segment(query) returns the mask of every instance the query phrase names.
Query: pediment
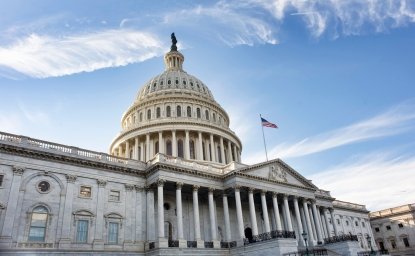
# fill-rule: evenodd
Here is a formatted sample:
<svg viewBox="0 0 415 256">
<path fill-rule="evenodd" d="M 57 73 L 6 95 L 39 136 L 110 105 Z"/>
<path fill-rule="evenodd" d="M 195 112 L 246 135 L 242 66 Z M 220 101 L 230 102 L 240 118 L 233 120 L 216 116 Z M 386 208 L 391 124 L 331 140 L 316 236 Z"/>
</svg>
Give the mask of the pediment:
<svg viewBox="0 0 415 256">
<path fill-rule="evenodd" d="M 268 179 L 274 181 L 300 186 L 308 187 L 310 188 L 317 189 L 317 187 L 310 181 L 296 171 L 280 159 L 275 159 L 277 160 L 272 160 L 267 162 L 254 165 L 241 169 L 240 172 L 250 175 Z"/>
</svg>

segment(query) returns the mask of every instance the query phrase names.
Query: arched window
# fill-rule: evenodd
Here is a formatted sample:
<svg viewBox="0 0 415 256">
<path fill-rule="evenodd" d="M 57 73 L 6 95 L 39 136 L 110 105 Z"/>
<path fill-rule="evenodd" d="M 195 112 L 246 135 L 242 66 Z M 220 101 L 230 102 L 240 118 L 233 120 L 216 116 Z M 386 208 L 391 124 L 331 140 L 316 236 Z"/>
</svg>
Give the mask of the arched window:
<svg viewBox="0 0 415 256">
<path fill-rule="evenodd" d="M 191 140 L 190 143 L 190 159 L 195 159 L 195 144 L 193 140 Z"/>
<path fill-rule="evenodd" d="M 31 241 L 45 241 L 46 230 L 47 226 L 48 216 L 48 211 L 46 207 L 42 206 L 37 206 L 37 207 L 33 209 L 33 211 L 31 215 L 31 221 L 28 240 Z"/>
<path fill-rule="evenodd" d="M 181 117 L 181 106 L 177 106 L 177 117 Z"/>
<path fill-rule="evenodd" d="M 183 142 L 180 138 L 177 142 L 178 152 L 178 157 L 184 158 Z"/>
<path fill-rule="evenodd" d="M 209 120 L 209 112 L 207 109 L 205 112 L 205 116 L 206 120 Z"/>
<path fill-rule="evenodd" d="M 156 112 L 156 118 L 160 118 L 161 114 L 161 112 L 160 107 L 157 107 Z"/>
<path fill-rule="evenodd" d="M 172 144 L 170 140 L 167 140 L 166 143 L 166 154 L 171 156 L 172 154 Z"/>
<path fill-rule="evenodd" d="M 187 108 L 187 117 L 191 117 L 191 108 L 189 105 Z"/>
<path fill-rule="evenodd" d="M 166 108 L 166 117 L 170 117 L 171 115 L 171 108 L 172 107 L 168 106 Z"/>
<path fill-rule="evenodd" d="M 201 113 L 200 108 L 197 108 L 197 118 L 201 118 Z"/>
<path fill-rule="evenodd" d="M 158 140 L 155 144 L 155 154 L 159 153 L 159 143 Z"/>
<path fill-rule="evenodd" d="M 140 111 L 139 118 L 139 122 L 142 122 L 143 120 L 143 115 Z"/>
<path fill-rule="evenodd" d="M 150 120 L 151 118 L 151 112 L 150 108 L 147 112 L 147 120 Z"/>
<path fill-rule="evenodd" d="M 214 112 L 212 115 L 213 122 L 216 122 L 216 116 Z"/>
<path fill-rule="evenodd" d="M 133 122 L 135 125 L 136 121 L 136 116 L 134 114 L 133 118 Z"/>
</svg>

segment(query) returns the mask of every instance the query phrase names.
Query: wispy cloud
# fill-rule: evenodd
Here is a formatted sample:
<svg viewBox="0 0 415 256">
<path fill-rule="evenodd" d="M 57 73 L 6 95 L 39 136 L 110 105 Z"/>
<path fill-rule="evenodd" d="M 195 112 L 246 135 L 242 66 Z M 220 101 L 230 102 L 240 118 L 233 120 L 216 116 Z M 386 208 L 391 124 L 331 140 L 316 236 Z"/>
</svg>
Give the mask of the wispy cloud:
<svg viewBox="0 0 415 256">
<path fill-rule="evenodd" d="M 415 199 L 415 186 L 413 186 L 415 179 L 413 172 L 415 168 L 415 157 L 394 157 L 389 154 L 379 153 L 374 153 L 359 159 L 353 158 L 340 165 L 310 176 L 310 177 L 316 185 L 325 189 L 331 191 L 332 196 L 344 201 L 359 202 L 366 205 L 369 210 L 378 210 L 404 204 L 413 203 Z"/>
<path fill-rule="evenodd" d="M 415 128 L 415 112 L 412 110 L 415 109 L 415 101 L 408 101 L 393 107 L 387 111 L 374 117 L 350 125 L 303 139 L 299 142 L 291 143 L 285 142 L 274 147 L 269 150 L 269 155 L 273 158 L 290 158 L 308 155 L 324 151 L 349 144 L 361 142 L 389 136 L 397 135 Z M 247 160 L 248 163 L 252 163 L 262 159 L 262 153 L 252 154 Z"/>
<path fill-rule="evenodd" d="M 132 63 L 143 61 L 162 54 L 164 50 L 163 44 L 158 39 L 155 35 L 148 33 L 127 29 L 122 29 L 118 30 L 108 30 L 87 34 L 58 37 L 32 34 L 8 46 L 0 46 L 0 67 L 11 69 L 27 76 L 38 78 L 53 77 L 68 75 L 81 72 L 90 72 L 102 68 L 122 66 Z M 4 74 L 10 77 L 10 71 Z"/>
</svg>

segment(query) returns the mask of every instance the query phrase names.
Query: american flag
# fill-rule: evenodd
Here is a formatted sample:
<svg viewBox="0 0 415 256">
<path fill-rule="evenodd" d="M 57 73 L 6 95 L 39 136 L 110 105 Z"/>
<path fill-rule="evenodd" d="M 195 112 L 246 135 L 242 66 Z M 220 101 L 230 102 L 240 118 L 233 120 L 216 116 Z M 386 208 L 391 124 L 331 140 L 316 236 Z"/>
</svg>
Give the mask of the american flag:
<svg viewBox="0 0 415 256">
<path fill-rule="evenodd" d="M 261 117 L 261 121 L 262 125 L 263 126 L 271 128 L 278 128 L 278 126 L 276 124 L 269 122 L 265 119 Z"/>
</svg>

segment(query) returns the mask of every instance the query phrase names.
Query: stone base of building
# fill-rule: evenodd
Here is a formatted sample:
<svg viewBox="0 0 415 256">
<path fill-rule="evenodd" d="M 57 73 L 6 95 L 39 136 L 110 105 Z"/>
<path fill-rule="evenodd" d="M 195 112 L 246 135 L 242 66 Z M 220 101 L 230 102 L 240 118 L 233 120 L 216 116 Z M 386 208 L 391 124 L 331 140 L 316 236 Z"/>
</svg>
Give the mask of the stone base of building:
<svg viewBox="0 0 415 256">
<path fill-rule="evenodd" d="M 342 241 L 344 242 L 340 242 L 328 244 L 324 245 L 324 248 L 330 251 L 332 251 L 340 255 L 345 256 L 353 256 L 357 255 L 358 252 L 362 251 L 362 250 L 357 241 Z"/>
</svg>

